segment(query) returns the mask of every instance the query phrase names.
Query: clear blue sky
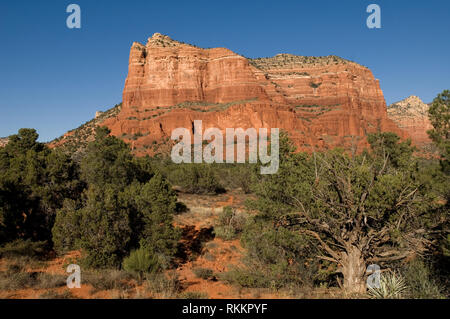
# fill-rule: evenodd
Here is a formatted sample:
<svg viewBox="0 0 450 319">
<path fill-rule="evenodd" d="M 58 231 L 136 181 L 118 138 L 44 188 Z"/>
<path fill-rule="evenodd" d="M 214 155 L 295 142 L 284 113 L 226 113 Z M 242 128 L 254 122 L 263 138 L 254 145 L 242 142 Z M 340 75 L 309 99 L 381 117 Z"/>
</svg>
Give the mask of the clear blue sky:
<svg viewBox="0 0 450 319">
<path fill-rule="evenodd" d="M 263 57 L 283 53 L 318 56 L 334 54 L 352 60 L 369 67 L 379 80 L 388 104 L 414 94 L 427 102 L 444 89 L 450 89 L 450 0 L 409 1 L 403 0 L 281 1 L 232 1 L 196 0 L 189 1 L 113 0 L 46 0 L 40 1 L 0 0 L 0 136 L 14 135 L 21 126 L 37 128 L 41 141 L 48 141 L 91 119 L 97 110 L 104 110 L 120 102 L 125 79 L 127 74 L 129 49 L 133 41 L 145 42 L 155 32 L 166 34 L 175 39 L 205 47 L 226 47 L 247 57 Z M 82 11 L 82 27 L 79 31 L 66 28 L 66 7 L 71 3 L 79 4 Z M 381 29 L 367 29 L 365 22 L 367 17 L 366 8 L 372 2 L 381 6 Z"/>
</svg>

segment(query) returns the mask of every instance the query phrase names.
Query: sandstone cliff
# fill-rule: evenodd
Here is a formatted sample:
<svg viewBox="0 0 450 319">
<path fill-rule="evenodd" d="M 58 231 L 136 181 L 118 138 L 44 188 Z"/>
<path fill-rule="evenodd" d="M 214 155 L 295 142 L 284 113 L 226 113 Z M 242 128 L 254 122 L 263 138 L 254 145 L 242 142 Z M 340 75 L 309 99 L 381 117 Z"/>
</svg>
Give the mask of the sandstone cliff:
<svg viewBox="0 0 450 319">
<path fill-rule="evenodd" d="M 96 124 L 107 125 L 112 133 L 130 143 L 137 155 L 155 152 L 158 147 L 169 140 L 172 130 L 179 127 L 191 128 L 195 120 L 202 120 L 204 128 L 213 127 L 224 128 L 279 128 L 288 131 L 291 137 L 299 148 L 309 150 L 313 147 L 328 148 L 339 146 L 360 148 L 367 145 L 366 134 L 377 130 L 392 131 L 402 136 L 407 136 L 387 116 L 385 101 L 378 82 L 369 69 L 356 63 L 335 56 L 319 57 L 309 57 L 280 54 L 270 58 L 248 59 L 224 48 L 205 49 L 173 40 L 156 32 L 145 45 L 135 42 L 130 49 L 129 70 L 124 89 L 122 107 L 112 116 L 103 115 L 96 119 Z"/>
<path fill-rule="evenodd" d="M 388 108 L 388 117 L 394 121 L 398 126 L 409 134 L 413 143 L 417 145 L 418 147 L 426 149 L 430 147 L 431 141 L 426 132 L 432 128 L 428 115 L 428 110 L 429 106 L 422 101 L 418 96 L 411 96 L 403 100 L 392 104 Z"/>
</svg>

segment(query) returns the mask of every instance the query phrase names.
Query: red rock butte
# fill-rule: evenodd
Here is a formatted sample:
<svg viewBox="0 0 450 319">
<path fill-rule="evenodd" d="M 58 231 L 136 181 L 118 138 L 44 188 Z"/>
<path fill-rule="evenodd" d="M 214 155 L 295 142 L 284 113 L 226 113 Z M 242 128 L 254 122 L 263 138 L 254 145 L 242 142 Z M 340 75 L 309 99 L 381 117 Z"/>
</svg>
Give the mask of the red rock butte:
<svg viewBox="0 0 450 319">
<path fill-rule="evenodd" d="M 114 135 L 130 142 L 135 153 L 139 155 L 152 153 L 151 145 L 167 142 L 173 129 L 180 127 L 192 128 L 194 120 L 203 120 L 203 128 L 216 127 L 224 131 L 228 128 L 279 128 L 288 132 L 293 141 L 300 149 L 309 150 L 313 147 L 330 148 L 338 146 L 361 148 L 367 146 L 366 134 L 380 130 L 394 132 L 405 138 L 407 134 L 398 128 L 387 116 L 386 105 L 379 83 L 368 68 L 336 56 L 316 57 L 297 56 L 289 54 L 281 54 L 268 58 L 248 59 L 225 48 L 205 49 L 173 40 L 167 36 L 155 32 L 145 45 L 134 42 L 130 51 L 128 76 L 125 82 L 122 105 L 118 113 L 98 123 L 108 126 Z"/>
</svg>

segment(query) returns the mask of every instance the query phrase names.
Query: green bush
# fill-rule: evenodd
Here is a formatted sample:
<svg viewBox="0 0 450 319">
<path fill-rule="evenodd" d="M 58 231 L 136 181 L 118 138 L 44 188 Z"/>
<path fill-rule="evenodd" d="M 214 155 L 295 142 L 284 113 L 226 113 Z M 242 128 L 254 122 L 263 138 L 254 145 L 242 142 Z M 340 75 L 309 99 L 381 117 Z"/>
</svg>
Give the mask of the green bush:
<svg viewBox="0 0 450 319">
<path fill-rule="evenodd" d="M 419 260 L 414 260 L 407 265 L 403 270 L 403 275 L 405 279 L 406 284 L 408 288 L 407 297 L 415 299 L 430 299 L 443 298 L 442 290 L 433 278 L 432 278 L 430 270 L 424 262 Z"/>
<path fill-rule="evenodd" d="M 223 208 L 223 212 L 219 214 L 218 219 L 214 227 L 214 232 L 215 236 L 224 240 L 231 240 L 236 238 L 243 230 L 245 226 L 247 221 L 246 217 L 242 214 L 236 213 L 231 207 L 227 206 Z"/>
<path fill-rule="evenodd" d="M 219 275 L 219 279 L 242 287 L 255 288 L 264 288 L 277 289 L 289 287 L 293 285 L 301 287 L 312 287 L 315 281 L 328 280 L 327 276 L 334 272 L 325 265 L 324 267 L 328 272 L 324 274 L 320 269 L 318 264 L 311 260 L 314 250 L 314 246 L 307 242 L 302 235 L 293 233 L 283 228 L 273 229 L 270 224 L 263 221 L 257 218 L 252 218 L 251 222 L 245 222 L 241 238 L 241 243 L 246 250 L 246 254 L 242 266 L 237 267 Z M 224 212 L 220 215 L 219 222 L 223 223 L 233 224 L 232 221 L 230 208 L 224 208 Z"/>
<path fill-rule="evenodd" d="M 96 128 L 96 140 L 90 143 L 81 161 L 81 176 L 87 187 L 77 201 L 66 200 L 62 208 L 58 210 L 52 232 L 55 249 L 60 252 L 81 248 L 84 254 L 82 262 L 86 266 L 96 268 L 118 268 L 130 251 L 138 247 L 145 247 L 152 255 L 157 256 L 161 265 L 168 266 L 176 252 L 179 232 L 173 225 L 173 216 L 176 212 L 177 197 L 171 187 L 162 175 L 154 172 L 148 158 L 134 158 L 128 145 L 116 138 L 109 135 L 110 131 L 105 128 Z"/>
<path fill-rule="evenodd" d="M 118 267 L 121 263 L 123 257 L 126 256 L 131 238 L 130 218 L 128 210 L 120 205 L 118 196 L 113 187 L 105 187 L 101 189 L 97 187 L 91 187 L 87 193 L 85 206 L 80 210 L 81 218 L 80 224 L 81 234 L 79 240 L 80 246 L 85 254 L 81 263 L 87 267 L 100 268 L 111 268 Z"/>
<path fill-rule="evenodd" d="M 222 213 L 219 214 L 217 224 L 220 225 L 229 225 L 232 219 L 234 214 L 233 209 L 229 206 L 227 206 L 223 208 Z"/>
<path fill-rule="evenodd" d="M 212 279 L 214 276 L 213 270 L 205 268 L 195 268 L 194 267 L 193 272 L 197 277 L 205 280 Z"/>
<path fill-rule="evenodd" d="M 240 188 L 245 193 L 251 193 L 252 187 L 257 170 L 257 165 L 245 163 L 232 164 L 224 163 L 219 164 L 215 163 L 211 164 L 176 164 L 172 162 L 170 158 L 162 157 L 154 157 L 150 159 L 153 169 L 161 174 L 170 181 L 173 185 L 177 185 L 183 188 L 182 190 L 189 193 L 209 194 L 220 193 L 226 190 L 235 190 Z"/>
<path fill-rule="evenodd" d="M 56 212 L 55 222 L 52 231 L 52 237 L 54 248 L 58 253 L 62 253 L 66 252 L 70 250 L 79 248 L 80 244 L 81 232 L 81 221 L 82 215 L 80 210 L 77 210 L 77 206 L 76 202 L 72 200 L 66 199 L 64 203 L 62 208 Z"/>
<path fill-rule="evenodd" d="M 238 236 L 232 226 L 226 225 L 224 226 L 215 226 L 213 232 L 216 237 L 222 239 L 226 241 L 229 241 L 234 239 Z"/>
<path fill-rule="evenodd" d="M 158 271 L 161 267 L 156 256 L 152 255 L 149 250 L 143 248 L 139 248 L 139 249 L 132 251 L 128 257 L 123 260 L 123 266 L 124 270 L 130 273 L 134 274 L 138 274 L 140 279 L 144 273 L 153 273 Z"/>
<path fill-rule="evenodd" d="M 252 193 L 252 186 L 254 182 L 254 179 L 257 173 L 256 172 L 257 164 L 239 163 L 237 164 L 215 164 L 214 166 L 215 174 L 220 181 L 224 188 L 228 190 L 232 190 L 241 189 L 245 194 Z"/>
<path fill-rule="evenodd" d="M 134 223 L 139 225 L 135 231 L 140 234 L 139 245 L 148 249 L 154 254 L 158 256 L 159 261 L 163 267 L 169 266 L 171 258 L 176 254 L 178 243 L 181 233 L 179 229 L 174 228 L 173 223 L 173 217 L 177 209 L 177 197 L 170 185 L 159 173 L 156 173 L 151 180 L 142 185 L 141 189 L 135 194 L 128 195 L 132 198 L 135 209 L 139 214 Z"/>
<path fill-rule="evenodd" d="M 323 270 L 321 270 L 321 264 L 312 258 L 315 254 L 316 250 L 314 243 L 310 242 L 302 235 L 283 228 L 274 229 L 270 222 L 263 221 L 256 217 L 246 224 L 241 236 L 241 243 L 246 250 L 243 267 L 233 270 L 227 279 L 245 287 L 266 288 L 281 288 L 294 284 L 298 286 L 308 287 L 312 286 L 316 282 L 327 281 L 334 271 L 328 264 L 322 264 Z"/>
<path fill-rule="evenodd" d="M 224 192 L 224 189 L 217 179 L 214 172 L 213 166 L 210 164 L 184 164 L 177 170 L 172 174 L 172 178 L 176 184 L 182 187 L 183 191 L 188 193 L 199 194 L 215 194 L 219 193 Z"/>
<path fill-rule="evenodd" d="M 0 149 L 0 244 L 12 241 L 16 239 L 30 239 L 34 241 L 51 240 L 51 230 L 56 210 L 61 208 L 64 198 L 78 198 L 82 188 L 82 184 L 79 179 L 77 166 L 69 156 L 56 149 L 51 149 L 44 144 L 37 141 L 38 135 L 34 129 L 20 129 L 18 133 L 9 137 L 9 143 L 4 147 Z"/>
<path fill-rule="evenodd" d="M 21 256 L 34 257 L 39 257 L 43 255 L 48 249 L 48 245 L 46 241 L 42 241 L 34 242 L 29 239 L 25 240 L 19 239 L 12 242 L 6 244 L 0 248 L 0 257 L 4 257 L 8 258 Z"/>
<path fill-rule="evenodd" d="M 232 284 L 237 285 L 241 287 L 248 288 L 268 288 L 277 289 L 282 287 L 286 284 L 282 281 L 274 278 L 275 277 L 267 276 L 262 272 L 255 269 L 250 269 L 243 267 L 236 267 L 226 272 L 218 274 L 219 280 Z"/>
</svg>

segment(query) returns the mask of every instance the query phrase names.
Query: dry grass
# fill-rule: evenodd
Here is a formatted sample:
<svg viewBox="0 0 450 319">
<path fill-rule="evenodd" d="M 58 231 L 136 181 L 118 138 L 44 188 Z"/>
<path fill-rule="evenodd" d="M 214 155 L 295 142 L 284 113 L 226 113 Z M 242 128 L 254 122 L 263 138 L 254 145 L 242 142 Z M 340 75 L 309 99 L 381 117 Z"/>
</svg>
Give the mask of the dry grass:
<svg viewBox="0 0 450 319">
<path fill-rule="evenodd" d="M 74 298 L 70 291 L 66 290 L 62 292 L 50 291 L 48 291 L 44 293 L 39 296 L 39 299 L 70 299 Z"/>
<path fill-rule="evenodd" d="M 8 291 L 15 290 L 31 288 L 36 289 L 49 289 L 54 288 L 61 287 L 65 286 L 66 282 L 66 277 L 61 275 L 44 273 L 22 271 L 24 270 L 19 268 L 21 267 L 10 266 L 7 271 L 0 273 L 0 290 L 4 290 Z"/>
<path fill-rule="evenodd" d="M 209 299 L 209 297 L 207 293 L 203 292 L 184 292 L 177 296 L 181 299 Z"/>
<path fill-rule="evenodd" d="M 127 290 L 133 287 L 130 275 L 123 271 L 112 269 L 114 270 L 88 271 L 83 272 L 82 277 L 82 282 L 86 284 L 90 284 L 93 288 L 93 293 L 100 291 L 109 290 Z"/>
<path fill-rule="evenodd" d="M 148 278 L 146 283 L 146 287 L 148 290 L 154 297 L 166 299 L 176 298 L 180 292 L 182 288 L 177 273 L 169 273 L 167 274 L 155 274 Z"/>
</svg>

